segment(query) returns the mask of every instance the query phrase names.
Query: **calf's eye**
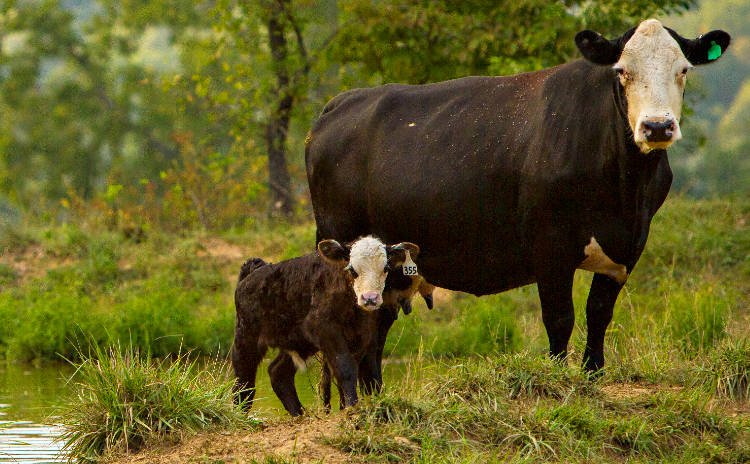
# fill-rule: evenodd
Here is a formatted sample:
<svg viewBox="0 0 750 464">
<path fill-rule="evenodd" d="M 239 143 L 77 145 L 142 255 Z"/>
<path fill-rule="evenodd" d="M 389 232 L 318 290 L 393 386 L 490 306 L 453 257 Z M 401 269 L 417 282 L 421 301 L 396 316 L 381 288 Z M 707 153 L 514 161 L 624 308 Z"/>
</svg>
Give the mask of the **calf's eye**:
<svg viewBox="0 0 750 464">
<path fill-rule="evenodd" d="M 384 273 L 389 273 L 387 272 L 391 271 L 391 269 L 390 265 L 386 264 L 383 270 Z"/>
<path fill-rule="evenodd" d="M 345 269 L 345 271 L 348 271 L 354 279 L 358 277 L 358 273 L 356 272 L 351 264 L 349 264 Z"/>
</svg>

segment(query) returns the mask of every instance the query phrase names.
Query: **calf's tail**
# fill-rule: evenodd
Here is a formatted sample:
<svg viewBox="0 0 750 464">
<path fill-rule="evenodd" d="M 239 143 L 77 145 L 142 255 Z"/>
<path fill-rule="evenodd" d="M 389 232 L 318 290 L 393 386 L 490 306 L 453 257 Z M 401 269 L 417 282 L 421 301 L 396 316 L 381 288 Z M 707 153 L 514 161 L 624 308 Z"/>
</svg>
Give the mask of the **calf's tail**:
<svg viewBox="0 0 750 464">
<path fill-rule="evenodd" d="M 259 268 L 266 265 L 266 262 L 259 258 L 249 258 L 246 262 L 242 264 L 239 276 L 238 281 L 241 281 L 248 275 Z"/>
</svg>

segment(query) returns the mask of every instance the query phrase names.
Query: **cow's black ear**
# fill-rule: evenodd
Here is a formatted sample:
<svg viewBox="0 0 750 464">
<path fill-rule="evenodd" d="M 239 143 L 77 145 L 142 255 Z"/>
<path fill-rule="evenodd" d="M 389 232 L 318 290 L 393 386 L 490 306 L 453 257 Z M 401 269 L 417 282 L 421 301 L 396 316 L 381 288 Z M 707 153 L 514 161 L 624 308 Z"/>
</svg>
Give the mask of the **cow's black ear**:
<svg viewBox="0 0 750 464">
<path fill-rule="evenodd" d="M 391 267 L 397 267 L 404 263 L 406 259 L 406 251 L 409 251 L 410 256 L 413 260 L 419 255 L 420 249 L 416 244 L 409 242 L 403 242 L 392 246 L 386 247 L 386 251 L 388 256 L 388 262 Z"/>
<path fill-rule="evenodd" d="M 576 45 L 586 59 L 596 64 L 603 65 L 612 65 L 618 61 L 622 51 L 619 39 L 612 40 L 608 40 L 598 33 L 591 30 L 584 30 L 575 35 L 575 41 Z"/>
<path fill-rule="evenodd" d="M 683 53 L 690 63 L 694 65 L 700 65 L 710 63 L 717 60 L 727 49 L 731 40 L 730 34 L 722 30 L 715 30 L 702 35 L 695 39 L 687 39 L 682 37 L 672 29 L 667 28 L 668 31 L 680 46 Z"/>
<path fill-rule="evenodd" d="M 333 264 L 345 264 L 349 259 L 349 249 L 333 239 L 329 239 L 320 241 L 317 248 L 319 253 L 323 259 Z"/>
</svg>

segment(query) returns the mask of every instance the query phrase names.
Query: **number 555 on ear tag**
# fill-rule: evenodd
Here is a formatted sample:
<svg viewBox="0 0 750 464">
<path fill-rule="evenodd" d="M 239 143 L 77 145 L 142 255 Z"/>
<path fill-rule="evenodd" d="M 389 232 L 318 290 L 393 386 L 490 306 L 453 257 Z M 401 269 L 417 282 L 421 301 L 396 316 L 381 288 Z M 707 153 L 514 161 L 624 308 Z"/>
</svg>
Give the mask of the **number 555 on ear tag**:
<svg viewBox="0 0 750 464">
<path fill-rule="evenodd" d="M 418 271 L 416 263 L 412 259 L 408 250 L 405 250 L 406 257 L 404 262 L 402 266 L 403 270 L 403 274 L 407 276 L 414 276 L 418 275 Z"/>
</svg>

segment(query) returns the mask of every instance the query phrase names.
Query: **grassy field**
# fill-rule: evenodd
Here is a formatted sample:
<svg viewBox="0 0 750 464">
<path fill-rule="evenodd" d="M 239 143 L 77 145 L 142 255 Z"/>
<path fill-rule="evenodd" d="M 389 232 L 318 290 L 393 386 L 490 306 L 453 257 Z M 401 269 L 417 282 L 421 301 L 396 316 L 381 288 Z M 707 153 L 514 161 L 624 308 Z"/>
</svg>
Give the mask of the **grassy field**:
<svg viewBox="0 0 750 464">
<path fill-rule="evenodd" d="M 607 373 L 596 382 L 583 378 L 578 368 L 585 338 L 585 301 L 591 274 L 579 272 L 574 290 L 578 322 L 572 338 L 569 366 L 558 366 L 542 356 L 547 344 L 534 285 L 484 298 L 438 290 L 432 312 L 419 302 L 413 314 L 400 317 L 390 334 L 385 354 L 409 364 L 406 377 L 348 413 L 296 421 L 268 419 L 263 432 L 234 425 L 222 434 L 191 438 L 181 447 L 156 450 L 163 462 L 347 462 L 353 460 L 384 462 L 560 462 L 750 462 L 750 341 L 750 200 L 734 198 L 699 201 L 671 198 L 655 218 L 647 248 L 618 301 L 606 341 Z M 253 255 L 276 261 L 313 250 L 314 225 L 303 223 L 290 225 L 259 225 L 256 229 L 212 234 L 194 230 L 172 236 L 149 230 L 135 238 L 89 226 L 22 227 L 5 231 L 0 238 L 0 356 L 9 362 L 79 359 L 91 341 L 103 347 L 118 341 L 158 357 L 186 350 L 225 357 L 233 337 L 233 286 L 241 262 Z"/>
</svg>

